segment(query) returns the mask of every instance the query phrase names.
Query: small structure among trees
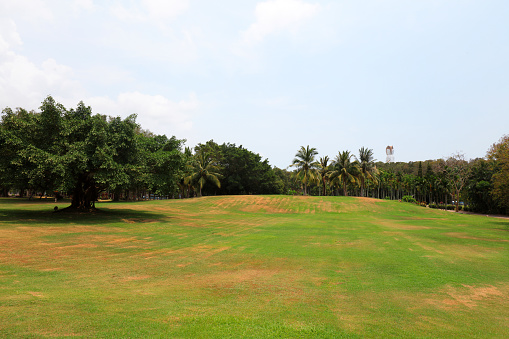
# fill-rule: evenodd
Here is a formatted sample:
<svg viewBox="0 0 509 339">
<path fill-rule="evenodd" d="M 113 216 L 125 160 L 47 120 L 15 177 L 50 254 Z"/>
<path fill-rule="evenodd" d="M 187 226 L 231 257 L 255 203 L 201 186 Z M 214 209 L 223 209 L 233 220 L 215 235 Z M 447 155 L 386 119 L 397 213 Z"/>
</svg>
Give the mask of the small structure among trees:
<svg viewBox="0 0 509 339">
<path fill-rule="evenodd" d="M 394 147 L 392 146 L 387 146 L 386 149 L 386 153 L 387 157 L 386 159 L 386 163 L 389 163 L 394 162 Z"/>
</svg>

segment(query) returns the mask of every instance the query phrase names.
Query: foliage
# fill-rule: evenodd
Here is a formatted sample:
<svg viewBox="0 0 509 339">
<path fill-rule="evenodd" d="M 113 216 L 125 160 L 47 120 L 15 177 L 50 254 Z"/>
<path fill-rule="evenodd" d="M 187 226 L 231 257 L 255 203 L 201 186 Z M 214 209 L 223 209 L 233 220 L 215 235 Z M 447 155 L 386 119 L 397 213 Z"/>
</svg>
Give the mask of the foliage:
<svg viewBox="0 0 509 339">
<path fill-rule="evenodd" d="M 374 163 L 375 160 L 373 156 L 373 150 L 363 147 L 359 151 L 359 156 L 356 160 L 358 164 L 359 172 L 359 177 L 361 189 L 361 197 L 365 196 L 364 192 L 366 180 L 370 180 L 375 183 L 377 182 L 377 176 L 378 172 Z"/>
<path fill-rule="evenodd" d="M 465 187 L 466 191 L 465 197 L 468 202 L 472 211 L 486 213 L 495 213 L 499 212 L 498 207 L 492 196 L 493 187 L 492 178 L 495 171 L 495 163 L 493 160 L 477 159 L 470 164 L 470 173 Z"/>
<path fill-rule="evenodd" d="M 279 194 L 283 192 L 283 185 L 266 159 L 262 161 L 261 156 L 235 144 L 225 143 L 219 146 L 221 154 L 221 162 L 220 160 L 221 173 L 224 178 L 220 194 L 236 195 L 239 194 Z"/>
<path fill-rule="evenodd" d="M 271 167 L 267 159 L 263 160 L 260 155 L 250 151 L 243 147 L 228 143 L 224 143 L 220 145 L 211 140 L 203 144 L 198 144 L 195 148 L 197 154 L 204 152 L 208 152 L 210 158 L 214 160 L 216 171 L 220 176 L 221 183 L 220 187 L 209 185 L 206 182 L 203 187 L 203 193 L 210 195 L 216 194 L 227 195 L 252 194 L 281 194 L 285 192 L 284 174 L 278 175 L 276 170 Z"/>
<path fill-rule="evenodd" d="M 321 185 L 322 193 L 322 195 L 326 196 L 327 194 L 327 185 L 329 181 L 330 177 L 330 171 L 329 158 L 330 157 L 326 156 L 325 157 L 321 157 L 317 166 L 317 176 L 318 180 Z"/>
<path fill-rule="evenodd" d="M 190 182 L 191 182 L 199 187 L 199 196 L 202 196 L 202 189 L 204 185 L 208 182 L 220 189 L 221 185 L 219 180 L 222 176 L 219 172 L 219 167 L 217 163 L 217 160 L 213 157 L 212 153 L 205 149 L 203 149 L 196 153 L 192 162 L 192 173 L 190 177 Z"/>
<path fill-rule="evenodd" d="M 494 162 L 494 172 L 492 176 L 493 189 L 492 194 L 498 205 L 507 211 L 509 211 L 509 135 L 504 135 L 497 143 L 493 144 L 488 152 L 488 158 Z"/>
<path fill-rule="evenodd" d="M 343 188 L 343 195 L 346 196 L 348 195 L 347 190 L 347 184 L 353 184 L 358 183 L 360 173 L 360 169 L 356 161 L 352 162 L 351 160 L 353 156 L 349 151 L 343 151 L 338 154 L 332 164 L 332 171 L 330 175 L 331 181 L 340 184 Z"/>
<path fill-rule="evenodd" d="M 403 196 L 401 200 L 404 202 L 415 203 L 417 203 L 417 200 L 411 196 L 409 195 L 405 195 L 407 196 Z"/>
<path fill-rule="evenodd" d="M 61 191 L 70 193 L 72 197 L 71 207 L 85 211 L 92 209 L 100 192 L 108 189 L 115 190 L 140 185 L 148 186 L 155 190 L 169 192 L 175 185 L 175 180 L 181 167 L 180 147 L 181 141 L 160 136 L 153 137 L 137 135 L 139 131 L 135 114 L 126 118 L 92 115 L 92 110 L 81 101 L 75 109 L 67 109 L 49 96 L 42 102 L 40 114 L 19 109 L 15 112 L 8 108 L 3 111 L 1 127 L 1 140 L 0 149 L 2 161 L 2 181 L 13 187 L 43 191 Z"/>
<path fill-rule="evenodd" d="M 297 172 L 296 173 L 297 178 L 303 183 L 304 187 L 304 195 L 308 194 L 307 188 L 309 184 L 315 181 L 316 177 L 316 171 L 319 165 L 318 161 L 315 161 L 315 157 L 318 153 L 315 148 L 310 148 L 308 144 L 307 147 L 302 146 L 296 154 L 291 166 L 296 168 Z"/>
</svg>

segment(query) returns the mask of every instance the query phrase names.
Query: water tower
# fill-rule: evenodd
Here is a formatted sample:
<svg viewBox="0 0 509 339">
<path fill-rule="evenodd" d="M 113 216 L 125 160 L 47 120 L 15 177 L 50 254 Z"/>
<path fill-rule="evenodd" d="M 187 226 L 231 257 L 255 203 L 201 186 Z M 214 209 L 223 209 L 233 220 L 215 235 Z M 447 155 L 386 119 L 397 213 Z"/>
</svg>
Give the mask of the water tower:
<svg viewBox="0 0 509 339">
<path fill-rule="evenodd" d="M 387 146 L 386 149 L 386 153 L 387 157 L 386 159 L 386 163 L 389 163 L 394 162 L 394 147 L 392 146 Z"/>
</svg>

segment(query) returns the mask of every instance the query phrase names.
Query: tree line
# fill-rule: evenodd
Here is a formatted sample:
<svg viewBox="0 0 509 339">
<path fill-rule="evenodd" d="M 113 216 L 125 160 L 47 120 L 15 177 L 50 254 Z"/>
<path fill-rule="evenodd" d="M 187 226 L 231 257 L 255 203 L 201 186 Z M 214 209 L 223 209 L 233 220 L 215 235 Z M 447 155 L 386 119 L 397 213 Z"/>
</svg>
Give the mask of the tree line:
<svg viewBox="0 0 509 339">
<path fill-rule="evenodd" d="M 507 213 L 509 209 L 509 136 L 504 136 L 488 150 L 486 157 L 467 161 L 461 153 L 442 159 L 403 163 L 405 162 L 390 163 L 376 162 L 371 149 L 365 147 L 359 148 L 358 155 L 347 151 L 340 151 L 332 161 L 326 156 L 318 158 L 316 148 L 300 146 L 290 167 L 295 168 L 294 176 L 301 184 L 301 194 L 322 195 L 350 195 L 383 199 L 393 199 L 411 201 L 426 206 L 437 208 L 453 208 L 457 211 L 461 209 L 484 213 Z"/>
<path fill-rule="evenodd" d="M 23 196 L 47 195 L 57 197 L 62 195 L 71 197 L 71 209 L 92 210 L 98 198 L 139 200 L 157 197 L 172 198 L 188 198 L 204 195 L 265 194 L 342 195 L 404 200 L 412 199 L 421 204 L 433 207 L 455 203 L 458 210 L 461 200 L 472 210 L 479 212 L 505 212 L 509 210 L 509 137 L 505 136 L 491 147 L 486 158 L 467 161 L 459 154 L 443 159 L 404 163 L 391 163 L 375 162 L 372 149 L 363 147 L 355 154 L 349 151 L 340 151 L 332 160 L 327 156 L 319 157 L 316 148 L 302 146 L 295 155 L 295 159 L 287 169 L 273 167 L 258 154 L 231 143 L 218 144 L 212 140 L 192 148 L 184 147 L 185 140 L 155 134 L 143 129 L 136 122 L 136 114 L 123 119 L 94 113 L 81 101 L 76 108 L 67 109 L 49 96 L 43 102 L 38 112 L 7 108 L 3 109 L 0 124 L 0 195 L 5 196 L 14 191 Z"/>
<path fill-rule="evenodd" d="M 283 192 L 283 185 L 268 161 L 241 146 L 230 144 L 218 145 L 212 141 L 196 146 L 194 151 L 184 147 L 185 140 L 154 134 L 141 128 L 136 122 L 136 114 L 123 119 L 92 113 L 92 109 L 81 101 L 76 108 L 67 109 L 49 96 L 42 103 L 39 112 L 7 108 L 3 109 L 0 124 L 0 194 L 6 196 L 12 191 L 17 191 L 22 197 L 46 194 L 52 196 L 67 195 L 72 198 L 71 208 L 82 210 L 92 210 L 99 197 L 117 199 L 145 199 L 156 196 L 170 198 L 199 196 L 203 194 L 277 194 Z"/>
</svg>

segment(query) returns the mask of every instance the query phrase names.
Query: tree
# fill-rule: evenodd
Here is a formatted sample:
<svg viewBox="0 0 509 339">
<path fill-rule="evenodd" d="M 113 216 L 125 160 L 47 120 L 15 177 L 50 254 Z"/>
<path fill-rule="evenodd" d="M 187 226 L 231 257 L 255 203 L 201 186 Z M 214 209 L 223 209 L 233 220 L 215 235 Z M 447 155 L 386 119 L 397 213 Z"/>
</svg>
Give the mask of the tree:
<svg viewBox="0 0 509 339">
<path fill-rule="evenodd" d="M 221 185 L 219 179 L 221 176 L 218 165 L 216 165 L 215 160 L 208 151 L 200 151 L 195 154 L 194 159 L 192 166 L 192 173 L 190 177 L 191 182 L 195 184 L 199 187 L 199 196 L 202 196 L 202 190 L 204 186 L 208 181 L 220 189 Z"/>
<path fill-rule="evenodd" d="M 304 195 L 307 195 L 307 188 L 308 184 L 314 181 L 316 177 L 316 170 L 318 166 L 318 162 L 315 161 L 315 157 L 318 153 L 315 148 L 310 148 L 309 145 L 305 148 L 303 145 L 296 154 L 291 166 L 296 167 L 297 171 L 297 176 L 304 185 Z"/>
<path fill-rule="evenodd" d="M 377 170 L 374 161 L 375 161 L 373 155 L 373 150 L 362 147 L 359 151 L 359 158 L 356 158 L 360 172 L 360 176 L 359 176 L 361 188 L 361 196 L 364 197 L 365 181 L 367 180 L 371 180 L 376 182 L 376 178 Z"/>
<path fill-rule="evenodd" d="M 71 208 L 82 211 L 89 211 L 93 209 L 99 193 L 107 189 L 129 188 L 133 183 L 133 177 L 146 175 L 149 170 L 152 174 L 170 171 L 176 173 L 180 165 L 178 151 L 167 153 L 155 151 L 151 157 L 147 155 L 148 150 L 139 146 L 145 142 L 137 136 L 138 127 L 135 114 L 124 119 L 102 115 L 92 115 L 92 110 L 81 101 L 76 108 L 68 110 L 49 95 L 43 102 L 38 113 L 29 112 L 19 109 L 16 113 L 9 109 L 5 109 L 2 116 L 0 153 L 6 156 L 4 160 L 6 168 L 2 175 L 8 177 L 14 186 L 29 188 L 42 191 L 47 190 L 56 190 L 71 193 L 72 197 Z M 180 142 L 173 138 L 168 141 L 164 136 L 155 142 L 165 143 L 166 151 L 170 148 L 179 148 Z M 147 166 L 147 158 L 151 161 L 152 166 Z M 152 182 L 157 178 L 152 175 Z"/>
<path fill-rule="evenodd" d="M 277 194 L 282 193 L 283 185 L 274 172 L 267 159 L 263 160 L 261 156 L 242 147 L 234 144 L 224 143 L 219 146 L 220 154 L 220 172 L 222 176 L 222 183 L 220 191 L 221 194 Z"/>
<path fill-rule="evenodd" d="M 349 151 L 343 151 L 338 154 L 332 164 L 333 169 L 330 175 L 331 181 L 336 180 L 342 184 L 343 190 L 343 195 L 346 196 L 348 195 L 347 190 L 347 185 L 357 183 L 360 172 L 357 161 L 352 162 L 351 160 L 353 156 Z"/>
<path fill-rule="evenodd" d="M 468 162 L 464 158 L 464 154 L 456 153 L 448 158 L 444 161 L 438 163 L 438 167 L 444 174 L 451 188 L 450 193 L 455 204 L 455 211 L 458 212 L 459 210 L 459 202 L 463 188 L 467 182 L 469 174 L 469 166 Z"/>
<path fill-rule="evenodd" d="M 488 152 L 488 158 L 494 162 L 494 173 L 492 177 L 493 189 L 492 194 L 498 205 L 506 210 L 509 210 L 509 135 L 505 135 L 500 139 L 498 143 L 493 144 Z"/>
<path fill-rule="evenodd" d="M 191 149 L 186 146 L 183 155 L 183 160 L 184 166 L 177 184 L 179 188 L 180 192 L 180 198 L 185 198 L 183 197 L 190 198 L 192 186 L 191 181 L 193 165 L 194 158 Z"/>
<path fill-rule="evenodd" d="M 324 157 L 320 157 L 320 160 L 319 160 L 317 172 L 318 178 L 322 186 L 322 191 L 324 196 L 328 195 L 327 194 L 326 187 L 327 187 L 327 183 L 329 180 L 330 169 L 329 162 L 329 158 L 330 157 L 326 156 Z"/>
<path fill-rule="evenodd" d="M 174 137 L 168 138 L 164 135 L 154 135 L 151 133 L 137 133 L 136 138 L 138 157 L 135 168 L 130 174 L 130 180 L 129 189 L 133 188 L 137 191 L 146 189 L 158 195 L 171 195 L 177 192 L 179 182 L 178 179 L 182 177 L 185 169 L 185 154 L 181 152 L 183 140 L 179 140 Z"/>
<path fill-rule="evenodd" d="M 477 159 L 471 163 L 471 170 L 465 188 L 469 206 L 473 212 L 488 213 L 498 212 L 496 203 L 492 194 L 493 190 L 493 183 L 492 181 L 495 170 L 495 164 L 493 160 Z"/>
</svg>

